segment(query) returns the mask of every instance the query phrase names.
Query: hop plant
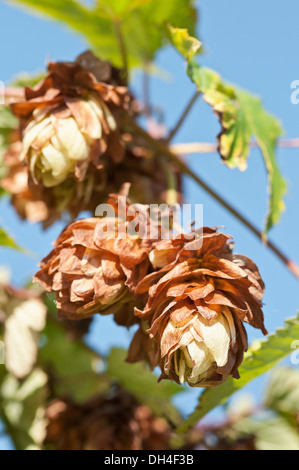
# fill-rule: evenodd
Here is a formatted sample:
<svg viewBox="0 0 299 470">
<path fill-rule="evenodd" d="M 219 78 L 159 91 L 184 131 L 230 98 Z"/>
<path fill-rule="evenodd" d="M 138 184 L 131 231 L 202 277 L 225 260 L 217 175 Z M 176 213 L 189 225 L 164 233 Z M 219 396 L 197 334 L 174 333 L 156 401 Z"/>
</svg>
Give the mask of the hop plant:
<svg viewBox="0 0 299 470">
<path fill-rule="evenodd" d="M 129 354 L 130 362 L 148 357 L 151 366 L 160 365 L 162 372 L 161 379 L 171 379 L 179 383 L 187 382 L 191 386 L 213 387 L 221 384 L 231 375 L 238 379 L 238 367 L 242 361 L 244 352 L 247 348 L 247 335 L 242 322 L 246 322 L 266 333 L 261 303 L 264 291 L 264 285 L 256 266 L 250 259 L 232 252 L 231 237 L 206 226 L 196 240 L 190 241 L 176 238 L 156 243 L 150 254 L 151 263 L 161 268 L 143 279 L 136 288 L 136 294 L 148 293 L 148 299 L 145 308 L 135 313 L 148 328 L 146 336 L 145 326 L 137 332 L 132 343 Z M 156 343 L 150 355 L 143 354 L 143 349 L 148 347 L 150 338 Z"/>
<path fill-rule="evenodd" d="M 4 158 L 7 176 L 0 181 L 0 186 L 12 195 L 11 202 L 20 217 L 31 222 L 42 222 L 44 228 L 47 228 L 66 213 L 72 221 L 83 211 L 88 211 L 93 215 L 98 205 L 107 199 L 110 193 L 116 193 L 127 181 L 131 182 L 131 199 L 142 204 L 162 202 L 166 200 L 168 176 L 152 148 L 148 147 L 139 136 L 126 131 L 126 122 L 135 119 L 138 114 L 135 102 L 127 87 L 123 85 L 120 70 L 97 58 L 89 51 L 79 56 L 75 62 L 49 63 L 47 76 L 33 88 L 25 88 L 25 98 L 18 102 L 11 104 L 12 111 L 19 119 L 20 125 L 19 132 L 13 131 L 9 138 L 10 144 Z M 175 167 L 171 170 L 175 175 L 179 192 L 181 188 L 181 177 Z"/>
<path fill-rule="evenodd" d="M 134 290 L 141 279 L 149 272 L 149 253 L 152 242 L 147 238 L 141 238 L 136 234 L 129 234 L 128 227 L 134 216 L 127 216 L 132 206 L 126 198 L 122 199 L 117 195 L 112 195 L 108 203 L 110 208 L 115 209 L 114 216 L 98 217 L 79 220 L 68 226 L 56 240 L 54 250 L 40 263 L 41 269 L 36 275 L 34 279 L 49 292 L 55 292 L 58 312 L 61 317 L 74 320 L 86 318 L 96 313 L 106 314 L 114 312 L 117 323 L 128 326 L 133 323 L 137 322 L 133 309 L 135 303 Z M 122 206 L 118 205 L 118 201 L 126 203 Z"/>
<path fill-rule="evenodd" d="M 201 449 L 258 449 L 268 447 L 299 447 L 297 432 L 299 417 L 295 391 L 299 375 L 279 370 L 276 384 L 258 404 L 243 399 L 229 405 L 225 422 L 199 425 L 203 417 L 254 378 L 264 374 L 292 351 L 298 337 L 299 317 L 291 318 L 266 340 L 257 340 L 248 348 L 248 327 L 256 328 L 255 335 L 267 334 L 263 310 L 264 282 L 253 260 L 235 253 L 232 237 L 219 229 L 194 226 L 214 216 L 210 200 L 214 200 L 270 250 L 298 280 L 299 266 L 280 246 L 265 238 L 282 217 L 287 183 L 280 170 L 276 148 L 297 146 L 296 139 L 280 139 L 284 132 L 278 119 L 265 109 L 260 98 L 226 81 L 217 71 L 202 66 L 201 54 L 207 49 L 195 35 L 197 30 L 195 0 L 156 1 L 152 0 L 98 2 L 16 1 L 73 29 L 93 48 L 71 61 L 51 61 L 42 75 L 20 75 L 6 84 L 0 82 L 0 196 L 4 214 L 0 230 L 0 248 L 17 249 L 16 257 L 27 251 L 20 223 L 16 240 L 6 205 L 8 198 L 19 219 L 48 228 L 58 221 L 64 228 L 43 260 L 34 278 L 48 293 L 28 283 L 24 289 L 12 287 L 5 271 L 0 270 L 0 420 L 15 446 L 24 449 L 108 450 Z M 209 165 L 197 169 L 192 155 L 218 153 L 225 167 L 245 170 L 252 147 L 259 149 L 267 172 L 268 208 L 263 228 L 246 217 L 245 189 L 238 192 L 244 206 L 241 212 L 230 201 L 229 187 L 223 185 L 222 173 L 208 171 Z M 184 58 L 187 81 L 183 94 L 190 97 L 181 110 L 175 109 L 180 101 L 180 89 L 156 94 L 157 78 L 167 77 L 167 70 L 158 70 L 153 91 L 152 80 L 157 71 L 156 59 L 165 45 Z M 196 105 L 201 98 L 219 123 L 219 132 L 206 144 L 197 133 Z M 115 323 L 131 329 L 123 334 L 131 339 L 128 352 L 114 347 L 103 356 L 99 351 L 115 340 Z M 211 389 L 198 394 L 199 404 L 186 420 L 186 400 L 175 395 L 191 386 Z M 97 319 L 107 325 L 99 315 L 111 315 L 104 343 L 93 348 L 86 339 L 96 340 Z M 208 196 L 203 213 L 193 190 L 195 186 Z M 34 227 L 37 249 L 45 234 Z M 252 203 L 260 203 L 258 193 L 249 189 Z M 182 182 L 185 178 L 190 190 L 185 201 Z M 171 92 L 174 114 L 166 107 Z M 280 291 L 286 291 L 279 275 Z M 169 222 L 164 232 L 164 214 Z M 187 141 L 186 129 L 194 141 Z M 195 208 L 195 223 L 190 217 Z M 205 109 L 199 120 L 205 121 Z M 189 222 L 190 234 L 184 231 Z"/>
<path fill-rule="evenodd" d="M 23 145 L 21 159 L 26 161 L 30 172 L 30 176 L 34 184 L 40 183 L 46 187 L 53 187 L 62 183 L 71 176 L 78 181 L 83 181 L 91 165 L 99 169 L 102 165 L 101 158 L 106 152 L 112 160 L 119 162 L 124 156 L 124 148 L 119 131 L 118 121 L 121 113 L 128 113 L 131 99 L 127 88 L 123 86 L 112 85 L 106 82 L 98 81 L 95 75 L 89 71 L 85 61 L 70 62 L 50 63 L 48 67 L 48 74 L 44 80 L 36 85 L 33 89 L 25 88 L 25 101 L 12 104 L 12 111 L 20 120 L 22 141 Z"/>
</svg>

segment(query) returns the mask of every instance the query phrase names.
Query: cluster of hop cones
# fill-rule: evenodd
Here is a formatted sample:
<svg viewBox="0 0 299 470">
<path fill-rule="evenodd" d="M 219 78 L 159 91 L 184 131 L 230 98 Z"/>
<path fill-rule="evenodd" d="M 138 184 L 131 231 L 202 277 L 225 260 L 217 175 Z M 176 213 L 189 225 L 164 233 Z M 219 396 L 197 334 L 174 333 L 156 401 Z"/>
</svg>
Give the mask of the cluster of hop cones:
<svg viewBox="0 0 299 470">
<path fill-rule="evenodd" d="M 256 265 L 248 258 L 233 253 L 231 237 L 213 228 L 206 227 L 188 234 L 170 232 L 169 237 L 164 237 L 162 227 L 148 216 L 142 236 L 137 229 L 132 233 L 129 228 L 132 222 L 140 229 L 140 212 L 147 213 L 149 204 L 165 202 L 170 172 L 177 183 L 177 192 L 182 191 L 179 171 L 169 161 L 166 172 L 164 156 L 157 153 L 132 123 L 136 123 L 140 113 L 138 105 L 124 83 L 119 70 L 87 53 L 81 56 L 73 63 L 49 63 L 47 76 L 32 89 L 25 88 L 23 101 L 11 104 L 13 114 L 19 118 L 20 129 L 11 135 L 11 144 L 5 157 L 7 175 L 1 182 L 2 187 L 12 194 L 11 202 L 21 218 L 42 223 L 45 229 L 61 217 L 69 216 L 70 223 L 57 239 L 53 250 L 40 264 L 40 270 L 34 278 L 45 290 L 55 293 L 59 316 L 72 321 L 86 319 L 95 314 L 113 314 L 117 324 L 129 327 L 135 323 L 139 326 L 128 352 L 128 362 L 145 360 L 151 368 L 161 367 L 161 378 L 200 387 L 215 387 L 231 376 L 238 377 L 238 369 L 247 347 L 247 337 L 244 321 L 266 333 L 262 308 L 264 285 Z M 97 206 L 106 202 L 114 209 L 114 216 L 94 216 Z M 82 211 L 88 211 L 93 217 L 75 220 Z M 156 223 L 154 237 L 148 226 Z M 128 200 L 127 182 L 131 186 Z M 119 210 L 121 200 L 125 210 Z"/>
</svg>

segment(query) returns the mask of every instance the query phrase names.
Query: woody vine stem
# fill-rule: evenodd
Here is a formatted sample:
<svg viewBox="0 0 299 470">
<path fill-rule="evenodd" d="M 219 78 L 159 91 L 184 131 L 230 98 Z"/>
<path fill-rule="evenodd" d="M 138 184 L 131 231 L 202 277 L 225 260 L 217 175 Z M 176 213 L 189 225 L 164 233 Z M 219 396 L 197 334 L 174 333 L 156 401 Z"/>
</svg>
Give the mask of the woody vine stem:
<svg viewBox="0 0 299 470">
<path fill-rule="evenodd" d="M 235 217 L 260 240 L 276 255 L 296 278 L 299 279 L 299 266 L 286 255 L 282 251 L 282 250 L 269 240 L 265 240 L 263 233 L 242 214 L 210 186 L 199 176 L 190 169 L 177 154 L 172 151 L 167 142 L 159 141 L 153 138 L 143 129 L 135 123 L 131 121 L 130 126 L 144 138 L 154 148 L 155 148 L 158 154 L 166 156 L 170 161 L 174 162 L 182 173 L 189 176 L 198 184 L 214 199 L 223 207 L 231 213 Z"/>
<path fill-rule="evenodd" d="M 200 94 L 196 92 L 188 103 L 176 125 L 170 133 L 166 140 L 156 140 L 145 130 L 133 121 L 127 124 L 136 132 L 141 136 L 156 150 L 157 154 L 166 157 L 177 166 L 182 173 L 192 178 L 207 193 L 236 218 L 273 252 L 294 276 L 299 280 L 299 265 L 288 257 L 278 246 L 269 239 L 265 240 L 264 234 L 237 209 L 233 206 L 217 192 L 205 181 L 198 175 L 192 171 L 180 157 L 184 155 L 196 153 L 211 153 L 217 151 L 217 145 L 209 143 L 197 143 L 169 145 L 171 140 L 180 129 Z M 15 87 L 5 89 L 5 99 L 23 98 L 23 89 Z M 277 146 L 285 148 L 294 148 L 299 147 L 299 138 L 293 139 L 278 140 Z M 174 201 L 173 187 L 170 188 L 171 201 Z M 251 147 L 256 147 L 256 143 L 252 141 Z"/>
</svg>

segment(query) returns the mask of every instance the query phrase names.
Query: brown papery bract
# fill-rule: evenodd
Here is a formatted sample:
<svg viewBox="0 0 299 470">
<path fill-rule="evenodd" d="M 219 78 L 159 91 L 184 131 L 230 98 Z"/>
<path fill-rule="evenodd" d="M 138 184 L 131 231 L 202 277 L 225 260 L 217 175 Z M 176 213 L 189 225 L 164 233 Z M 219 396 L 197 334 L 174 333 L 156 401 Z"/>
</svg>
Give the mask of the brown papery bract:
<svg viewBox="0 0 299 470">
<path fill-rule="evenodd" d="M 82 181 L 91 165 L 95 168 L 102 169 L 101 157 L 106 154 L 115 162 L 119 162 L 123 159 L 125 151 L 119 130 L 119 126 L 122 115 L 130 113 L 130 108 L 132 100 L 127 88 L 98 81 L 96 77 L 86 68 L 81 65 L 82 62 L 56 62 L 49 64 L 47 77 L 32 89 L 26 87 L 25 94 L 25 101 L 11 105 L 12 111 L 20 120 L 23 149 L 21 155 L 28 165 L 32 184 L 42 183 L 46 187 L 55 187 L 64 181 L 72 175 L 77 181 Z"/>
<path fill-rule="evenodd" d="M 148 293 L 148 300 L 144 310 L 136 310 L 136 315 L 148 325 L 147 336 L 144 329 L 137 332 L 131 345 L 129 357 L 130 363 L 144 358 L 143 349 L 151 337 L 155 344 L 155 352 L 147 359 L 152 368 L 160 364 L 162 371 L 161 379 L 171 379 L 179 383 L 187 382 L 191 386 L 213 387 L 222 383 L 231 375 L 238 379 L 238 367 L 242 361 L 244 352 L 247 348 L 247 336 L 243 323 L 246 322 L 266 334 L 262 309 L 261 310 L 264 285 L 256 266 L 250 259 L 232 252 L 231 237 L 216 230 L 206 227 L 196 240 L 190 242 L 176 237 L 172 240 L 156 242 L 150 255 L 151 262 L 161 268 L 143 279 L 136 288 L 136 294 Z"/>
<path fill-rule="evenodd" d="M 153 151 L 147 147 L 139 136 L 134 136 L 126 131 L 126 123 L 137 116 L 137 106 L 127 87 L 123 85 L 120 71 L 108 63 L 97 58 L 90 52 L 85 52 L 74 62 L 54 62 L 49 64 L 47 77 L 31 89 L 25 88 L 25 100 L 11 105 L 13 113 L 20 119 L 20 135 L 13 131 L 11 139 L 12 143 L 5 157 L 8 176 L 0 182 L 3 188 L 12 194 L 11 202 L 20 217 L 31 222 L 41 222 L 46 229 L 66 214 L 71 222 L 83 211 L 89 211 L 93 216 L 98 205 L 105 201 L 110 193 L 116 193 L 128 180 L 131 184 L 130 198 L 137 203 L 147 204 L 165 202 L 167 195 L 168 178 L 163 165 Z M 179 192 L 181 188 L 181 178 L 173 167 L 176 176 Z"/>
<path fill-rule="evenodd" d="M 131 181 L 130 198 L 135 202 L 146 204 L 165 202 L 167 181 L 158 160 L 135 155 L 132 151 L 127 150 L 123 161 L 117 164 L 112 162 L 107 156 L 103 156 L 103 167 L 100 171 L 89 168 L 82 182 L 78 182 L 73 178 L 69 178 L 62 183 L 52 188 L 48 188 L 40 184 L 34 185 L 30 184 L 29 167 L 19 160 L 22 148 L 22 142 L 18 140 L 10 145 L 4 157 L 4 162 L 7 169 L 7 176 L 1 179 L 0 186 L 11 195 L 11 203 L 20 218 L 31 223 L 41 222 L 45 230 L 63 216 L 72 220 L 76 219 L 80 213 L 84 211 L 94 214 L 98 206 L 107 199 L 109 194 L 117 192 L 127 181 Z"/>
<path fill-rule="evenodd" d="M 116 210 L 116 217 L 91 218 L 79 220 L 68 226 L 56 240 L 54 250 L 40 263 L 41 269 L 36 275 L 34 279 L 42 285 L 48 292 L 55 292 L 58 312 L 61 317 L 74 320 L 88 317 L 96 313 L 106 314 L 114 313 L 116 322 L 122 325 L 129 326 L 139 320 L 134 315 L 134 307 L 137 303 L 134 294 L 137 284 L 148 274 L 150 264 L 148 256 L 152 242 L 148 239 L 142 239 L 135 235 L 127 234 L 128 221 L 117 215 L 119 196 L 113 195 L 108 201 L 111 207 Z M 124 207 L 124 217 L 130 205 L 128 200 Z"/>
</svg>

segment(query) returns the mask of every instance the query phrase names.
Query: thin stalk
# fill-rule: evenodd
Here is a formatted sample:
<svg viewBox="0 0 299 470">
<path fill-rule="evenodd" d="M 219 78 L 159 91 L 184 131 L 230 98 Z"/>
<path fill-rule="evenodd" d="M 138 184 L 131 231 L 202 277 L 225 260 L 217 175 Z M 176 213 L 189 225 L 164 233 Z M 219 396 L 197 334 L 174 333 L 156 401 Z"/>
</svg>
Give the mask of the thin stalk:
<svg viewBox="0 0 299 470">
<path fill-rule="evenodd" d="M 175 126 L 168 136 L 167 142 L 170 142 L 180 129 L 196 101 L 199 96 L 200 96 L 200 92 L 198 90 L 192 97 L 191 99 L 184 110 L 180 118 Z"/>
<path fill-rule="evenodd" d="M 171 145 L 171 151 L 179 155 L 186 155 L 206 153 L 216 153 L 218 150 L 218 145 L 215 143 L 195 142 L 190 143 L 180 143 Z M 299 138 L 294 138 L 292 139 L 278 139 L 276 146 L 279 148 L 299 148 Z M 253 141 L 249 144 L 251 148 L 257 148 L 258 146 L 257 142 Z"/>
<path fill-rule="evenodd" d="M 273 252 L 283 263 L 298 280 L 299 278 L 299 266 L 285 255 L 272 241 L 264 239 L 263 233 L 242 214 L 218 193 L 212 188 L 200 177 L 196 174 L 174 153 L 170 149 L 165 143 L 154 139 L 143 129 L 132 121 L 131 125 L 144 139 L 148 141 L 155 150 L 161 155 L 165 155 L 172 161 L 175 163 L 181 172 L 189 176 L 204 189 L 207 193 L 236 218 Z"/>
<path fill-rule="evenodd" d="M 166 198 L 166 204 L 170 206 L 178 203 L 177 183 L 175 174 L 169 166 L 169 164 L 168 160 L 163 160 L 165 159 L 161 158 L 160 163 L 167 178 L 168 188 Z"/>
<path fill-rule="evenodd" d="M 146 62 L 144 66 L 143 75 L 143 94 L 145 113 L 145 114 L 148 119 L 151 115 L 150 95 L 150 84 L 148 68 L 148 63 Z"/>
<path fill-rule="evenodd" d="M 122 32 L 121 26 L 121 22 L 119 19 L 115 19 L 115 24 L 116 34 L 122 59 L 123 65 L 123 76 L 126 86 L 128 82 L 128 62 L 127 51 Z"/>
</svg>

